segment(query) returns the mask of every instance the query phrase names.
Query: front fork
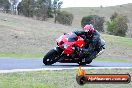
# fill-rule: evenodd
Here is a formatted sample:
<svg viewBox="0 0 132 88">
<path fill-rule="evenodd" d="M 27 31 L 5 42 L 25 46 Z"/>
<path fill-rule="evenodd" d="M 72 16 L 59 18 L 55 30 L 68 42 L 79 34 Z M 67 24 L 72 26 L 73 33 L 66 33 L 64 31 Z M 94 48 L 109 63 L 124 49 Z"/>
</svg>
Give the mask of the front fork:
<svg viewBox="0 0 132 88">
<path fill-rule="evenodd" d="M 63 50 L 59 47 L 54 47 L 54 51 L 55 50 L 60 54 L 62 54 Z"/>
</svg>

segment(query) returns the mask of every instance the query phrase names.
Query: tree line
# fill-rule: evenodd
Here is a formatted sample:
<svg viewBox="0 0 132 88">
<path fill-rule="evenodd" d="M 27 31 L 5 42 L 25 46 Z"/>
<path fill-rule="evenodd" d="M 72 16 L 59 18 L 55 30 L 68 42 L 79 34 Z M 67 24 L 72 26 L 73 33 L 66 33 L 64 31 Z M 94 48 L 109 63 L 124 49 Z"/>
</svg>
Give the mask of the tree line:
<svg viewBox="0 0 132 88">
<path fill-rule="evenodd" d="M 19 15 L 23 15 L 23 16 L 35 18 L 39 20 L 46 21 L 48 17 L 49 18 L 54 18 L 54 21 L 55 23 L 58 22 L 62 24 L 70 25 L 72 24 L 73 16 L 71 13 L 65 12 L 60 10 L 63 3 L 62 1 L 58 0 L 23 0 L 19 3 L 17 3 L 21 0 L 0 0 L 0 10 L 6 13 L 16 14 Z M 59 18 L 57 17 L 60 16 Z M 60 19 L 61 17 L 61 21 Z"/>
<path fill-rule="evenodd" d="M 62 2 L 58 0 L 54 0 L 53 2 L 50 0 L 21 0 L 23 1 L 19 3 L 17 7 L 18 15 L 23 15 L 27 17 L 34 17 L 40 20 L 44 20 L 44 21 L 48 18 L 56 16 L 56 10 L 59 11 L 62 4 Z"/>
</svg>

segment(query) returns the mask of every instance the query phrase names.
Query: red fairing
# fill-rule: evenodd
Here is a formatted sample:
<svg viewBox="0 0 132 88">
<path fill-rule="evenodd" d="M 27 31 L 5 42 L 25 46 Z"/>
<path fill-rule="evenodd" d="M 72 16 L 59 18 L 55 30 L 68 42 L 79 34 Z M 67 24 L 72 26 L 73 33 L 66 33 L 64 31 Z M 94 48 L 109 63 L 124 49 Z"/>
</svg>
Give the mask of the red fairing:
<svg viewBox="0 0 132 88">
<path fill-rule="evenodd" d="M 61 37 L 57 39 L 57 43 L 58 47 L 61 47 L 59 48 L 63 49 L 63 53 L 68 55 L 72 55 L 73 54 L 75 50 L 73 49 L 74 47 L 72 46 L 74 46 L 82 48 L 86 45 L 85 44 L 84 39 L 79 36 L 77 36 L 77 35 L 73 33 L 68 33 L 70 34 L 67 34 L 60 36 Z"/>
<path fill-rule="evenodd" d="M 70 55 L 74 53 L 74 49 L 73 51 L 72 46 L 74 43 L 68 42 L 64 44 L 68 44 L 69 46 L 65 49 L 64 50 L 64 54 L 69 54 Z"/>
<path fill-rule="evenodd" d="M 85 46 L 85 44 L 84 39 L 79 36 L 78 35 L 78 39 L 75 43 L 75 45 L 81 48 Z"/>
</svg>

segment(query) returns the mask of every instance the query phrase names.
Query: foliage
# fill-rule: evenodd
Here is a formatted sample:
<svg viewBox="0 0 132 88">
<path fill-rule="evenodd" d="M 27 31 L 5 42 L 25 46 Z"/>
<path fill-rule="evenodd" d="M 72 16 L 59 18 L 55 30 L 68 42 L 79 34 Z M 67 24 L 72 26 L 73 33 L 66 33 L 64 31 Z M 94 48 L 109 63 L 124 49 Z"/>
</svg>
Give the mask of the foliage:
<svg viewBox="0 0 132 88">
<path fill-rule="evenodd" d="M 53 2 L 53 6 L 54 16 L 55 19 L 54 20 L 55 24 L 57 20 L 57 16 L 60 16 L 58 14 L 59 12 L 62 13 L 60 12 L 61 6 L 63 3 L 63 2 L 58 0 L 54 0 Z"/>
<path fill-rule="evenodd" d="M 62 1 L 56 0 L 53 1 L 53 5 L 51 1 L 52 0 L 23 0 L 18 6 L 18 13 L 28 17 L 35 17 L 40 20 L 45 20 L 50 17 L 53 17 L 51 18 L 55 17 L 55 23 L 56 21 L 57 12 L 59 12 L 62 4 L 63 4 Z M 55 16 L 53 16 L 54 13 Z"/>
<path fill-rule="evenodd" d="M 115 19 L 116 17 L 117 19 L 118 13 L 117 12 L 113 12 L 115 13 L 111 15 L 110 19 L 111 21 Z"/>
<path fill-rule="evenodd" d="M 82 28 L 87 24 L 92 24 L 96 30 L 103 32 L 104 31 L 103 26 L 104 21 L 104 17 L 101 17 L 97 15 L 88 15 L 90 16 L 86 16 L 82 18 L 81 22 L 81 26 Z"/>
<path fill-rule="evenodd" d="M 72 24 L 73 19 L 73 15 L 72 14 L 65 11 L 60 12 L 60 10 L 57 14 L 56 20 L 61 24 L 70 25 Z"/>
<path fill-rule="evenodd" d="M 52 13 L 51 8 L 51 0 L 36 0 L 38 1 L 34 0 L 23 0 L 20 4 L 19 2 L 18 9 L 18 13 L 28 17 L 33 17 L 34 16 L 38 19 L 42 20 L 46 20 L 46 18 L 51 17 L 53 17 L 51 13 Z"/>
<path fill-rule="evenodd" d="M 121 15 L 117 14 L 115 15 L 117 16 L 113 15 L 111 17 L 111 21 L 108 21 L 107 24 L 108 28 L 107 26 L 107 32 L 108 30 L 109 34 L 111 34 L 119 36 L 125 36 L 128 28 L 127 21 L 128 21 L 126 17 L 126 16 Z"/>
<path fill-rule="evenodd" d="M 0 9 L 4 12 L 8 13 L 10 8 L 10 4 L 8 0 L 0 0 Z"/>
<path fill-rule="evenodd" d="M 36 7 L 35 5 L 34 15 L 39 19 L 42 20 L 46 20 L 47 18 L 52 16 L 51 13 L 51 0 L 37 0 L 35 3 Z"/>
<path fill-rule="evenodd" d="M 27 17 L 33 17 L 33 13 L 34 9 L 33 6 L 34 8 L 34 0 L 22 0 L 22 2 L 20 2 L 17 8 L 18 10 L 18 14 L 20 15 L 21 14 Z"/>
</svg>

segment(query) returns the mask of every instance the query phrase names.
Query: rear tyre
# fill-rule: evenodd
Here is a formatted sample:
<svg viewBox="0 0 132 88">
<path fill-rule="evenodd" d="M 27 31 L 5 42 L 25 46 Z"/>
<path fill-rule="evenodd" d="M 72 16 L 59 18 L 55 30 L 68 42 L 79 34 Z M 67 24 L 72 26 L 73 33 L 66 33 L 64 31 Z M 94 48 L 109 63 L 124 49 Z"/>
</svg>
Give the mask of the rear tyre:
<svg viewBox="0 0 132 88">
<path fill-rule="evenodd" d="M 93 61 L 91 60 L 90 60 L 85 63 L 89 64 Z"/>
<path fill-rule="evenodd" d="M 45 55 L 43 59 L 43 63 L 46 65 L 51 65 L 58 61 L 59 60 L 59 56 L 60 54 L 55 50 L 53 49 L 51 50 Z"/>
</svg>

